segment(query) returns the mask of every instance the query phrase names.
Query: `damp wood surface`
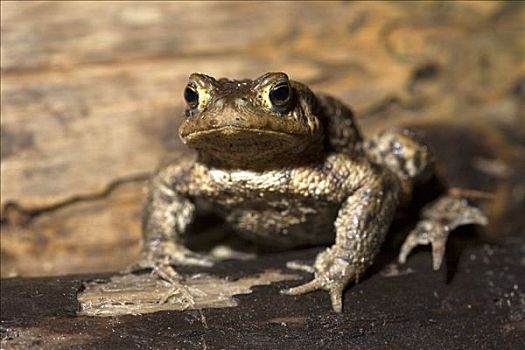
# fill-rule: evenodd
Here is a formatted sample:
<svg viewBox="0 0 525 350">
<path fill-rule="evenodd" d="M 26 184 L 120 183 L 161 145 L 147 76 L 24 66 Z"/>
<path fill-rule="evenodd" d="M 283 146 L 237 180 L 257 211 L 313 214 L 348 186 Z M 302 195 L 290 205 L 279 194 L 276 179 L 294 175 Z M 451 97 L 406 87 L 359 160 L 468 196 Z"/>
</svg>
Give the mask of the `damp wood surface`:
<svg viewBox="0 0 525 350">
<path fill-rule="evenodd" d="M 393 262 L 393 252 L 384 249 L 373 268 L 358 285 L 352 286 L 345 293 L 343 314 L 332 312 L 328 294 L 322 291 L 295 297 L 280 295 L 279 290 L 305 281 L 309 276 L 301 273 L 301 280 L 290 280 L 252 287 L 253 292 L 233 296 L 236 305 L 181 311 L 166 311 L 136 315 L 121 315 L 110 317 L 98 317 L 79 315 L 81 308 L 76 299 L 85 282 L 102 284 L 112 278 L 112 274 L 3 279 L 1 285 L 1 348 L 6 349 L 253 349 L 411 349 L 520 349 L 525 341 L 525 292 L 523 282 L 525 278 L 525 244 L 523 226 L 496 245 L 482 244 L 472 239 L 468 228 L 451 237 L 445 265 L 439 272 L 432 271 L 430 250 L 420 249 L 402 268 Z M 241 283 L 243 279 L 263 276 L 268 271 L 290 273 L 283 268 L 286 261 L 296 259 L 314 259 L 318 248 L 263 256 L 256 260 L 223 262 L 204 271 L 215 279 Z M 185 268 L 178 271 L 187 278 L 204 273 L 203 269 Z M 199 285 L 204 292 L 210 292 L 205 285 Z"/>
<path fill-rule="evenodd" d="M 518 181 L 523 163 L 523 129 L 525 125 L 524 9 L 520 2 L 442 2 L 426 3 L 378 2 L 282 2 L 218 3 L 214 2 L 152 3 L 122 2 L 2 2 L 1 179 L 1 276 L 35 276 L 120 270 L 137 259 L 144 181 L 165 153 L 185 152 L 176 135 L 183 108 L 182 91 L 189 73 L 197 71 L 234 78 L 254 78 L 267 71 L 285 71 L 294 79 L 305 82 L 315 90 L 334 94 L 354 109 L 365 135 L 387 126 L 409 124 L 427 128 L 446 172 L 455 183 L 472 188 L 496 190 L 496 200 L 487 209 L 498 228 L 487 231 L 494 236 L 503 235 L 508 229 L 504 219 L 523 198 L 523 181 Z"/>
</svg>

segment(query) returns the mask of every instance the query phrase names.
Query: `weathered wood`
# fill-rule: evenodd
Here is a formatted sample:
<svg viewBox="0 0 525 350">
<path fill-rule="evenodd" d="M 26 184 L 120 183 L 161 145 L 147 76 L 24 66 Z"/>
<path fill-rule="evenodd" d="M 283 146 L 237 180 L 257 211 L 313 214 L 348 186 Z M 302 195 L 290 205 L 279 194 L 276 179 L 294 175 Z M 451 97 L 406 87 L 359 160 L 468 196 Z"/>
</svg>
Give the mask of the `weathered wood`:
<svg viewBox="0 0 525 350">
<path fill-rule="evenodd" d="M 517 2 L 411 3 L 312 3 L 144 3 L 2 2 L 1 208 L 2 274 L 38 275 L 117 270 L 136 259 L 139 236 L 139 212 L 142 199 L 142 180 L 151 172 L 166 151 L 182 152 L 176 133 L 182 108 L 181 92 L 189 72 L 202 71 L 218 76 L 254 77 L 268 70 L 282 70 L 316 89 L 332 93 L 354 107 L 366 133 L 394 124 L 407 123 L 426 125 L 454 121 L 466 128 L 488 129 L 480 135 L 489 135 L 490 153 L 478 163 L 484 170 L 505 173 L 498 181 L 498 207 L 489 208 L 495 218 L 507 215 L 506 204 L 521 185 L 516 181 L 508 181 L 523 146 L 525 64 L 523 56 L 524 7 Z M 442 138 L 437 145 L 447 144 Z"/>
<path fill-rule="evenodd" d="M 233 280 L 229 278 L 222 278 L 203 273 L 197 273 L 172 284 L 160 279 L 156 275 L 149 273 L 113 275 L 109 280 L 96 280 L 85 283 L 77 298 L 80 305 L 79 315 L 96 316 L 137 315 L 162 311 L 182 311 L 209 308 L 219 308 L 234 307 L 239 304 L 232 296 L 251 293 L 254 286 L 265 285 L 280 281 L 299 279 L 300 276 L 293 274 L 285 274 L 278 270 L 268 270 L 253 276 L 246 276 Z"/>
<path fill-rule="evenodd" d="M 382 254 L 373 270 L 360 284 L 350 287 L 345 294 L 343 314 L 336 314 L 332 311 L 327 293 L 321 291 L 296 297 L 280 295 L 279 289 L 295 285 L 301 281 L 289 281 L 253 288 L 253 293 L 236 296 L 237 306 L 183 311 L 167 311 L 139 316 L 92 317 L 78 316 L 77 292 L 85 280 L 108 279 L 108 275 L 91 275 L 60 277 L 3 279 L 1 285 L 1 324 L 2 348 L 9 349 L 143 349 L 327 349 L 521 349 L 525 341 L 525 270 L 523 225 L 496 246 L 481 244 L 464 229 L 452 238 L 445 266 L 438 272 L 432 271 L 430 252 L 421 250 L 409 259 L 407 266 L 401 267 L 391 263 L 393 255 L 387 251 Z M 272 269 L 282 269 L 286 260 L 294 259 L 313 259 L 318 249 L 262 256 L 258 260 L 224 262 L 211 269 L 205 269 L 207 273 L 233 281 Z M 180 269 L 185 276 L 203 272 L 203 269 Z"/>
</svg>

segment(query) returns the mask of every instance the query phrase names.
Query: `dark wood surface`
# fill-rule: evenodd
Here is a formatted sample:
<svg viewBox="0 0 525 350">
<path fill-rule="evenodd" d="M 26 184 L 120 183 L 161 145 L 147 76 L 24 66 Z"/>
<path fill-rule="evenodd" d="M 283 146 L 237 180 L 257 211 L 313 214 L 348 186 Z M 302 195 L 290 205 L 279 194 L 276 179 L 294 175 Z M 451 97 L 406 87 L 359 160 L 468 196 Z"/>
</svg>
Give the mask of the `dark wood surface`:
<svg viewBox="0 0 525 350">
<path fill-rule="evenodd" d="M 1 285 L 1 322 L 2 348 L 9 349 L 176 349 L 408 349 L 522 349 L 525 341 L 525 294 L 523 288 L 525 273 L 523 228 L 496 245 L 481 244 L 471 236 L 469 230 L 463 230 L 450 242 L 447 262 L 441 271 L 432 272 L 430 252 L 420 250 L 403 268 L 390 264 L 393 255 L 385 250 L 373 270 L 362 283 L 352 287 L 345 293 L 343 314 L 335 314 L 331 309 L 327 293 L 317 292 L 297 297 L 279 295 L 279 289 L 299 282 L 284 282 L 254 288 L 254 293 L 237 296 L 238 305 L 234 307 L 183 311 L 168 311 L 136 316 L 97 317 L 75 316 L 79 308 L 76 297 L 83 281 L 99 278 L 108 278 L 108 275 L 87 275 L 60 277 L 3 279 Z M 205 272 L 234 279 L 269 269 L 280 269 L 288 259 L 312 259 L 317 249 L 265 256 L 250 262 L 225 262 Z M 182 269 L 186 275 L 197 271 L 190 269 Z"/>
</svg>

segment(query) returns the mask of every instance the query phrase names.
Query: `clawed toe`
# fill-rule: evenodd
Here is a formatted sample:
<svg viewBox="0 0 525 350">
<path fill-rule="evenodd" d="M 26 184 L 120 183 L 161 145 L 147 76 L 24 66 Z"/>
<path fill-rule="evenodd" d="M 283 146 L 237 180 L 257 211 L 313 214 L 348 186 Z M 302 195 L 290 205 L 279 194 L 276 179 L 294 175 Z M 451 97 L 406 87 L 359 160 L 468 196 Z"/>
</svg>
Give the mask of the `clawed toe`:
<svg viewBox="0 0 525 350">
<path fill-rule="evenodd" d="M 323 288 L 323 285 L 320 280 L 316 279 L 301 285 L 287 289 L 281 291 L 282 294 L 292 295 L 296 295 L 303 294 L 317 290 Z"/>
<path fill-rule="evenodd" d="M 449 196 L 444 196 L 433 203 L 423 210 L 423 215 L 424 219 L 420 221 L 407 237 L 401 248 L 398 258 L 399 263 L 404 264 L 411 251 L 417 246 L 431 244 L 432 248 L 433 269 L 438 271 L 444 258 L 446 243 L 449 235 L 452 230 L 459 226 L 470 224 L 486 225 L 488 221 L 486 217 L 481 210 L 468 204 L 466 200 Z"/>
<path fill-rule="evenodd" d="M 418 223 L 415 229 L 410 232 L 402 246 L 398 258 L 399 263 L 404 264 L 406 261 L 407 257 L 414 248 L 419 245 L 424 245 L 431 244 L 433 253 L 433 266 L 434 270 L 438 270 L 440 267 L 444 256 L 446 243 L 449 233 L 449 231 L 447 227 L 439 223 L 429 220 L 423 220 Z"/>
<path fill-rule="evenodd" d="M 342 313 L 342 298 L 344 287 L 339 285 L 338 286 L 334 286 L 330 291 L 331 304 L 334 311 L 338 313 Z"/>
<path fill-rule="evenodd" d="M 435 271 L 439 270 L 443 260 L 445 253 L 446 238 L 444 241 L 434 242 L 432 242 L 432 254 L 433 268 Z"/>
<path fill-rule="evenodd" d="M 308 293 L 314 291 L 323 289 L 328 291 L 330 295 L 331 303 L 333 310 L 338 313 L 342 313 L 342 297 L 344 288 L 343 284 L 334 283 L 328 284 L 320 279 L 316 278 L 306 283 L 295 287 L 287 289 L 281 290 L 281 294 L 292 295 L 298 295 Z"/>
<path fill-rule="evenodd" d="M 436 232 L 441 231 L 442 227 L 431 221 L 427 220 L 421 220 L 416 226 L 409 234 L 402 245 L 398 259 L 400 263 L 405 263 L 407 257 L 410 253 L 416 246 L 421 245 L 433 244 L 437 239 L 438 234 Z M 444 237 L 445 232 L 441 232 L 440 236 L 446 240 L 446 237 Z"/>
<path fill-rule="evenodd" d="M 163 294 L 159 300 L 160 305 L 161 304 L 169 302 L 174 299 L 178 303 L 183 304 L 185 309 L 195 304 L 194 299 L 192 295 L 189 290 L 183 283 L 182 277 L 178 274 L 172 266 L 168 264 L 164 264 L 160 263 L 155 266 L 152 273 L 156 274 L 159 278 L 165 281 L 170 284 L 172 288 L 167 292 Z"/>
<path fill-rule="evenodd" d="M 195 305 L 195 302 L 193 296 L 187 288 L 183 284 L 179 282 L 174 285 L 169 291 L 163 294 L 159 300 L 159 304 L 167 303 L 173 300 L 177 303 L 183 304 L 184 305 L 183 309 L 187 309 L 187 308 Z"/>
<path fill-rule="evenodd" d="M 338 313 L 342 312 L 342 298 L 344 289 L 350 280 L 356 281 L 360 271 L 345 256 L 343 252 L 334 247 L 330 247 L 318 254 L 313 265 L 311 265 L 296 261 L 288 262 L 287 267 L 292 269 L 299 270 L 315 274 L 314 279 L 301 285 L 287 289 L 281 290 L 281 294 L 292 295 L 298 295 L 307 293 L 318 290 L 324 290 L 329 292 L 332 307 L 334 311 Z"/>
</svg>

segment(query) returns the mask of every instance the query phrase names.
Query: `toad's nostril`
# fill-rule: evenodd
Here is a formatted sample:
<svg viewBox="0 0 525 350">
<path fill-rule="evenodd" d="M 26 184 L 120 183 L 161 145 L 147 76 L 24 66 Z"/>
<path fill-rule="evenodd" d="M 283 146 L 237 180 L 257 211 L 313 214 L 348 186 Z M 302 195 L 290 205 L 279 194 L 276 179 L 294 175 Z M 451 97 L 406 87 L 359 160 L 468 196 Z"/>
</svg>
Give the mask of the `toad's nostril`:
<svg viewBox="0 0 525 350">
<path fill-rule="evenodd" d="M 215 128 L 215 126 L 216 128 L 218 123 L 216 119 L 210 119 L 208 123 L 209 123 L 210 126 Z"/>
</svg>

